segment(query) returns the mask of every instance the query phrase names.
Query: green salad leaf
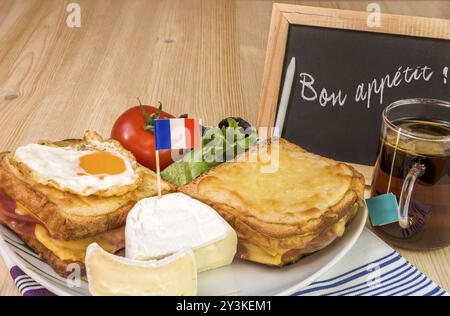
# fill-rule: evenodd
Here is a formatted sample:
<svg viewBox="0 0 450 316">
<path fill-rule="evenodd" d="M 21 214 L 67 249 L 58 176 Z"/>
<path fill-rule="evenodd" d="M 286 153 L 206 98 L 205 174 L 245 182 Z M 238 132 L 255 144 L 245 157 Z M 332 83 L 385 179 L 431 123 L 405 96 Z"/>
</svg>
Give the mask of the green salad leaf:
<svg viewBox="0 0 450 316">
<path fill-rule="evenodd" d="M 177 185 L 183 185 L 188 183 L 210 169 L 225 161 L 232 159 L 237 155 L 244 152 L 257 143 L 257 134 L 255 129 L 250 127 L 244 128 L 239 125 L 238 121 L 233 118 L 228 118 L 226 126 L 209 128 L 204 131 L 202 138 L 202 146 L 187 153 L 184 157 L 170 165 L 161 172 L 161 177 L 167 181 Z"/>
</svg>

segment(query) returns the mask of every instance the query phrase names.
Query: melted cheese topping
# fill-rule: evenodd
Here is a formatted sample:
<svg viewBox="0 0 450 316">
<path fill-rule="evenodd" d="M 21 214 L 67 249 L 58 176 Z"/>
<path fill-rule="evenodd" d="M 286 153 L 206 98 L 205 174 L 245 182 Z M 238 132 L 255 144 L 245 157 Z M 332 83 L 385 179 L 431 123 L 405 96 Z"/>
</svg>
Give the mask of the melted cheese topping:
<svg viewBox="0 0 450 316">
<path fill-rule="evenodd" d="M 274 249 L 265 247 L 261 245 L 256 245 L 241 239 L 240 244 L 241 249 L 245 249 L 245 251 L 241 251 L 239 256 L 243 259 L 249 260 L 260 263 L 268 265 L 278 266 L 282 265 L 283 261 L 283 254 L 289 250 L 283 249 Z"/>
<path fill-rule="evenodd" d="M 261 167 L 267 167 L 268 163 L 263 161 L 267 159 L 258 154 L 257 161 L 253 162 L 237 161 L 220 165 L 209 176 L 205 176 L 199 184 L 199 193 L 204 197 L 209 200 L 230 205 L 238 209 L 246 209 L 258 214 L 259 218 L 271 222 L 296 222 L 305 210 L 315 210 L 319 215 L 341 200 L 351 185 L 353 173 L 346 165 L 302 151 L 294 151 L 286 148 L 280 142 L 278 167 L 272 172 L 263 173 Z"/>
<path fill-rule="evenodd" d="M 41 225 L 37 224 L 35 228 L 35 235 L 36 239 L 40 242 L 47 248 L 53 252 L 59 259 L 63 260 L 67 260 L 84 262 L 87 247 L 92 243 L 98 243 L 104 249 L 109 252 L 115 252 L 120 249 L 117 249 L 117 243 L 113 243 L 108 241 L 103 238 L 90 237 L 79 240 L 73 240 L 69 241 L 59 240 L 53 238 L 49 235 L 47 230 Z"/>
</svg>

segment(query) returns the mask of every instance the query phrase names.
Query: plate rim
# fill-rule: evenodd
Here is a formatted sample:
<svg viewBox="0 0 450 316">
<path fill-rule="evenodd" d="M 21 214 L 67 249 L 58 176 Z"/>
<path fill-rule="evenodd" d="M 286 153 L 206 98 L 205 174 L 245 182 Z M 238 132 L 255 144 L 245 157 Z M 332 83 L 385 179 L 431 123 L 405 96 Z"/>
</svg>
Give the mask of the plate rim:
<svg viewBox="0 0 450 316">
<path fill-rule="evenodd" d="M 360 212 L 362 211 L 361 219 L 359 219 L 361 221 L 354 234 L 340 252 L 331 260 L 321 268 L 317 271 L 296 285 L 289 288 L 281 292 L 276 294 L 275 296 L 289 296 L 311 284 L 313 281 L 317 279 L 328 271 L 342 259 L 353 247 L 361 236 L 362 232 L 366 225 L 368 214 L 368 210 L 366 205 L 364 202 L 364 206 L 360 208 Z M 353 220 L 358 219 L 358 214 Z"/>
<path fill-rule="evenodd" d="M 307 286 L 331 269 L 335 265 L 353 248 L 360 236 L 366 224 L 368 213 L 367 206 L 364 204 L 350 224 L 358 224 L 353 234 L 336 256 L 322 267 L 297 284 L 275 294 L 273 296 L 286 296 L 291 295 Z M 7 245 L 2 232 L 0 230 L 0 254 L 2 257 L 6 256 L 26 274 L 34 280 L 50 291 L 59 296 L 74 296 L 76 293 L 70 293 L 63 289 L 47 280 L 27 267 L 13 250 Z M 359 223 L 354 223 L 356 219 Z"/>
</svg>

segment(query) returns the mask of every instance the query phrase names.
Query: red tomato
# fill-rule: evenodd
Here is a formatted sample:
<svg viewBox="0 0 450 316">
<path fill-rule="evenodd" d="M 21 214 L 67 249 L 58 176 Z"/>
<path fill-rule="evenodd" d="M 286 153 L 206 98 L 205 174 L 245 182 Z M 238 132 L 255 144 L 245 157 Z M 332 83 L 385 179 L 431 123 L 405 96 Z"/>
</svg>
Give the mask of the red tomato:
<svg viewBox="0 0 450 316">
<path fill-rule="evenodd" d="M 128 150 L 132 152 L 140 164 L 155 171 L 156 170 L 155 155 L 155 141 L 153 132 L 145 130 L 147 123 L 140 106 L 136 106 L 124 112 L 116 121 L 113 126 L 111 133 L 111 138 L 118 141 Z M 173 162 L 171 156 L 172 150 L 161 150 L 159 153 L 161 171 L 163 169 Z M 152 106 L 144 105 L 145 111 L 149 117 L 154 114 L 158 113 L 158 109 Z M 173 118 L 174 116 L 168 113 L 161 111 L 159 118 Z"/>
</svg>

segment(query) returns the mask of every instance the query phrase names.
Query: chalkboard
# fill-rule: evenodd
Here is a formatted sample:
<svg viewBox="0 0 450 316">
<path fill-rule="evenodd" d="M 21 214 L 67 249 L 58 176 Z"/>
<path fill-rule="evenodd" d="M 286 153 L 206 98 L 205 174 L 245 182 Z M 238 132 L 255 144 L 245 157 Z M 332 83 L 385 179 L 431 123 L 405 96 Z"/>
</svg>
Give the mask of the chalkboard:
<svg viewBox="0 0 450 316">
<path fill-rule="evenodd" d="M 292 57 L 296 57 L 296 70 L 282 135 L 283 137 L 300 145 L 307 150 L 341 161 L 370 165 L 375 163 L 381 124 L 381 113 L 386 106 L 397 100 L 409 98 L 432 98 L 450 101 L 450 84 L 444 74 L 450 65 L 450 41 L 344 30 L 295 25 L 290 25 L 288 36 L 283 74 Z M 340 92 L 341 99 L 335 101 L 330 99 L 333 92 L 337 98 Z M 321 89 L 325 89 L 327 97 L 320 99 Z"/>
<path fill-rule="evenodd" d="M 381 14 L 381 27 L 369 27 L 365 21 L 369 13 L 334 9 L 275 4 L 273 10 L 262 85 L 258 126 L 274 126 L 286 69 L 294 56 L 296 69 L 283 129 L 282 136 L 312 152 L 341 161 L 371 166 L 375 163 L 381 124 L 381 114 L 384 108 L 394 101 L 409 98 L 432 98 L 450 101 L 450 81 L 448 68 L 450 68 L 450 20 Z M 384 90 L 380 88 L 384 80 Z"/>
</svg>

